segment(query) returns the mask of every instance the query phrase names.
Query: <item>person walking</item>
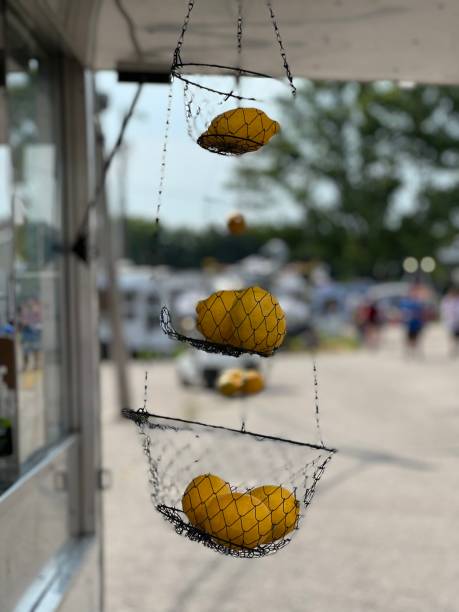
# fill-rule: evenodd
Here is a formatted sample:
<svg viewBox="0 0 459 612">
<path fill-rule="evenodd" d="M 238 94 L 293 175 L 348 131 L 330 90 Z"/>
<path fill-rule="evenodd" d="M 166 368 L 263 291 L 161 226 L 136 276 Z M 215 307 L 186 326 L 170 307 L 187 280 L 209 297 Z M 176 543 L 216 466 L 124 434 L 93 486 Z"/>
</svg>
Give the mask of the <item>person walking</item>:
<svg viewBox="0 0 459 612">
<path fill-rule="evenodd" d="M 419 354 L 420 338 L 424 329 L 425 323 L 424 305 L 421 299 L 413 292 L 401 300 L 402 321 L 405 327 L 406 351 L 408 356 Z"/>
<path fill-rule="evenodd" d="M 356 309 L 354 320 L 360 340 L 369 348 L 377 348 L 379 344 L 380 329 L 382 324 L 380 311 L 376 302 L 374 301 L 364 301 Z"/>
</svg>

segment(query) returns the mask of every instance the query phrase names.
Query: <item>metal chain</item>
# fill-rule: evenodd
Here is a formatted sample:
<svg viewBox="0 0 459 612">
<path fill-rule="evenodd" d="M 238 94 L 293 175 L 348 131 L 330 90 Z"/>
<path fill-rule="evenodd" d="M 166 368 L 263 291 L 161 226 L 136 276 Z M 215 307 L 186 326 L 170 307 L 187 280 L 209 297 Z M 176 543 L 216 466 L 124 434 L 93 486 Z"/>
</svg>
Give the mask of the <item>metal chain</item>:
<svg viewBox="0 0 459 612">
<path fill-rule="evenodd" d="M 187 128 L 188 135 L 192 139 L 194 139 L 192 125 L 193 112 L 192 108 L 193 100 L 193 95 L 190 91 L 189 83 L 184 83 L 183 88 L 184 109 Z"/>
<path fill-rule="evenodd" d="M 174 51 L 173 60 L 173 67 L 174 67 L 181 63 L 180 53 L 184 40 L 185 35 L 187 31 L 191 15 L 193 9 L 195 4 L 195 0 L 189 0 L 186 14 L 179 37 L 176 47 Z"/>
<path fill-rule="evenodd" d="M 143 407 L 137 412 L 142 413 L 147 413 L 147 409 L 148 389 L 148 372 L 146 369 L 145 373 L 144 382 L 144 388 Z"/>
<path fill-rule="evenodd" d="M 181 64 L 181 60 L 180 53 L 188 27 L 192 11 L 195 4 L 195 0 L 189 0 L 185 17 L 173 56 L 173 62 L 171 68 L 171 78 L 167 104 L 165 129 L 161 159 L 159 184 L 157 196 L 157 201 L 155 221 L 157 231 L 156 234 L 158 245 L 159 247 L 159 220 L 162 203 L 162 198 L 164 189 L 165 181 L 167 150 L 169 136 L 173 95 L 174 72 L 177 65 Z M 191 99 L 188 104 L 185 102 L 187 108 L 185 113 L 188 119 L 188 112 L 191 112 Z"/>
<path fill-rule="evenodd" d="M 142 444 L 144 453 L 147 457 L 149 469 L 149 481 L 152 487 L 151 496 L 155 505 L 158 498 L 160 490 L 160 480 L 157 462 L 153 458 L 151 450 L 151 439 L 150 434 L 146 432 L 148 427 L 147 420 L 142 419 L 139 423 L 139 433 L 142 439 Z M 144 388 L 143 407 L 136 411 L 141 414 L 148 414 L 147 410 L 148 388 L 148 372 L 146 369 L 144 380 Z"/>
<path fill-rule="evenodd" d="M 195 102 L 195 93 L 189 83 L 187 81 L 183 86 L 184 106 L 187 129 L 188 134 L 193 141 L 195 141 L 199 133 L 199 129 L 197 123 L 198 118 L 203 116 L 203 106 L 206 107 L 206 102 L 204 99 L 204 105 L 202 102 L 199 104 Z M 204 119 L 204 124 L 210 122 L 210 120 Z"/>
<path fill-rule="evenodd" d="M 314 395 L 315 415 L 316 427 L 319 441 L 322 447 L 325 447 L 324 443 L 320 425 L 319 397 L 318 380 L 318 376 L 317 363 L 315 357 L 313 357 L 313 375 Z"/>
<path fill-rule="evenodd" d="M 242 45 L 243 22 L 242 11 L 242 0 L 238 0 L 238 9 L 237 32 L 237 67 L 240 71 L 241 67 Z"/>
<path fill-rule="evenodd" d="M 166 114 L 166 121 L 161 159 L 159 185 L 157 196 L 157 201 L 155 221 L 157 231 L 159 226 L 159 219 L 162 202 L 162 198 L 164 189 L 166 167 L 167 149 L 170 129 L 173 94 L 173 84 L 174 80 L 172 77 L 170 82 L 168 98 Z"/>
<path fill-rule="evenodd" d="M 242 37 L 243 31 L 242 0 L 237 0 L 238 9 L 237 30 L 237 71 L 235 81 L 235 87 L 237 92 L 240 93 L 241 72 L 242 64 Z M 241 105 L 241 99 L 237 99 L 238 107 L 242 106 Z"/>
<path fill-rule="evenodd" d="M 268 8 L 270 15 L 271 20 L 278 44 L 279 44 L 280 52 L 283 61 L 283 65 L 288 79 L 293 96 L 296 96 L 297 91 L 295 86 L 293 82 L 293 77 L 288 62 L 286 53 L 280 33 L 280 32 L 274 12 L 271 0 L 266 0 L 266 4 Z"/>
<path fill-rule="evenodd" d="M 149 470 L 149 481 L 151 485 L 151 497 L 155 507 L 159 498 L 161 487 L 158 465 L 160 458 L 157 461 L 153 458 L 151 449 L 152 445 L 150 434 L 146 432 L 147 425 L 144 421 L 139 427 L 139 433 L 142 438 L 142 444 L 144 453 L 147 458 Z"/>
<path fill-rule="evenodd" d="M 323 460 L 319 464 L 320 457 L 312 463 L 317 466 L 312 477 L 312 482 L 311 486 L 308 486 L 308 477 L 306 473 L 305 477 L 304 487 L 305 489 L 305 494 L 303 498 L 303 502 L 306 509 L 311 502 L 314 496 L 317 485 L 325 471 L 328 464 L 331 460 L 333 456 L 334 451 Z"/>
</svg>

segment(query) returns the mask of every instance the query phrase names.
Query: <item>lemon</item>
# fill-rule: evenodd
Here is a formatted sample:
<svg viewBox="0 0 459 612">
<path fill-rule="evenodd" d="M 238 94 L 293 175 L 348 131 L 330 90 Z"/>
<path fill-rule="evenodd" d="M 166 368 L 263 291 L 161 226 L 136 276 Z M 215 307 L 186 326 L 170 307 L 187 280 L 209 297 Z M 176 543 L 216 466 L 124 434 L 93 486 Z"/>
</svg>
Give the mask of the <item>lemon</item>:
<svg viewBox="0 0 459 612">
<path fill-rule="evenodd" d="M 227 223 L 227 227 L 230 234 L 238 236 L 244 233 L 246 229 L 246 223 L 245 219 L 243 215 L 239 213 L 234 213 L 228 218 Z"/>
<path fill-rule="evenodd" d="M 203 525 L 203 529 L 218 540 L 219 542 L 228 546 L 243 547 L 252 549 L 271 540 L 272 527 L 271 514 L 267 506 L 254 496 L 247 494 L 234 492 L 226 495 L 218 495 L 208 504 L 208 516 Z"/>
<path fill-rule="evenodd" d="M 270 353 L 282 344 L 286 331 L 286 324 L 285 315 L 277 299 L 267 291 L 259 287 L 251 287 L 237 292 L 231 308 L 230 314 L 234 327 L 234 333 L 231 339 L 230 343 L 235 346 L 263 353 Z"/>
<path fill-rule="evenodd" d="M 217 381 L 217 388 L 223 395 L 228 396 L 233 396 L 241 391 L 243 383 L 244 377 L 244 373 L 239 369 L 230 369 L 223 372 Z"/>
<path fill-rule="evenodd" d="M 197 319 L 196 324 L 197 328 L 206 339 L 212 342 L 221 343 L 225 343 L 229 341 L 232 336 L 234 331 L 232 321 L 229 313 L 236 298 L 236 291 L 219 291 L 212 294 L 207 298 L 198 302 L 196 306 Z"/>
<path fill-rule="evenodd" d="M 225 495 L 231 492 L 229 484 L 219 477 L 212 474 L 204 474 L 196 477 L 188 484 L 182 498 L 182 508 L 191 524 L 200 528 L 207 517 L 207 505 L 214 499 L 216 495 Z"/>
<path fill-rule="evenodd" d="M 241 391 L 244 394 L 255 394 L 263 390 L 264 386 L 264 379 L 262 374 L 256 370 L 247 370 L 243 375 Z"/>
<path fill-rule="evenodd" d="M 280 128 L 279 124 L 273 120 L 261 110 L 256 108 L 237 108 L 225 112 L 213 119 L 207 131 L 207 135 L 232 136 L 251 140 L 260 145 L 266 144 L 272 136 L 279 132 Z"/>
<path fill-rule="evenodd" d="M 250 495 L 257 498 L 265 504 L 271 512 L 271 518 L 273 527 L 270 541 L 282 538 L 294 529 L 297 525 L 299 514 L 299 503 L 296 498 L 294 492 L 291 491 L 278 485 L 265 485 L 253 489 L 249 491 Z"/>
<path fill-rule="evenodd" d="M 249 152 L 256 151 L 268 142 L 280 129 L 279 124 L 267 116 L 262 110 L 255 108 L 237 108 L 225 112 L 215 117 L 205 132 L 199 137 L 197 142 L 202 147 L 218 153 L 238 155 Z"/>
</svg>

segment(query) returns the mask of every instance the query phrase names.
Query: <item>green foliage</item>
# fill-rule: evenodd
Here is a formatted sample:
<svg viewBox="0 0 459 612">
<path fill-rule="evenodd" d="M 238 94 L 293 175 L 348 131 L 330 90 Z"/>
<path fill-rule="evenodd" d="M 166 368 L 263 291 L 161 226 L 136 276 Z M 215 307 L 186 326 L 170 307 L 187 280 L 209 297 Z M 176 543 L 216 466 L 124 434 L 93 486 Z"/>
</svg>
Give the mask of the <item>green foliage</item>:
<svg viewBox="0 0 459 612">
<path fill-rule="evenodd" d="M 459 87 L 420 86 L 407 90 L 388 82 L 368 84 L 325 82 L 305 84 L 298 92 L 297 100 L 293 103 L 290 97 L 279 100 L 283 118 L 282 131 L 259 154 L 245 156 L 231 185 L 240 191 L 241 208 L 261 209 L 293 203 L 302 213 L 302 222 L 292 226 L 251 225 L 246 235 L 231 237 L 224 229 L 208 228 L 199 232 L 183 228 L 175 230 L 161 229 L 159 250 L 156 246 L 154 225 L 146 220 L 130 219 L 127 223 L 127 257 L 139 264 L 165 263 L 178 268 L 198 267 L 206 257 L 213 257 L 222 263 L 231 263 L 256 252 L 271 238 L 280 237 L 290 246 L 292 260 L 321 260 L 329 263 L 335 276 L 341 279 L 358 276 L 371 276 L 382 279 L 399 277 L 404 257 L 435 255 L 440 247 L 450 244 L 459 231 Z M 436 273 L 440 281 L 442 272 L 441 268 Z"/>
<path fill-rule="evenodd" d="M 244 235 L 236 237 L 229 235 L 225 229 L 207 228 L 200 231 L 191 230 L 184 228 L 176 229 L 160 228 L 159 245 L 155 235 L 155 224 L 148 220 L 137 218 L 128 218 L 126 224 L 126 257 L 139 265 L 150 265 L 165 264 L 178 268 L 198 268 L 206 258 L 212 257 L 222 263 L 233 263 L 247 256 L 257 252 L 266 242 L 275 237 L 285 240 L 292 250 L 292 254 L 295 259 L 304 259 L 303 229 L 295 226 L 287 226 L 279 228 L 266 225 L 251 228 Z"/>
<path fill-rule="evenodd" d="M 257 207 L 292 202 L 303 212 L 303 257 L 328 261 L 337 277 L 368 275 L 384 278 L 394 276 L 400 269 L 401 262 L 408 254 L 418 257 L 433 255 L 457 235 L 459 224 L 459 87 L 418 86 L 408 91 L 388 82 L 368 84 L 327 82 L 305 84 L 299 91 L 295 103 L 290 97 L 279 100 L 283 121 L 281 133 L 261 152 L 239 167 L 233 187 L 240 190 L 245 206 Z"/>
</svg>

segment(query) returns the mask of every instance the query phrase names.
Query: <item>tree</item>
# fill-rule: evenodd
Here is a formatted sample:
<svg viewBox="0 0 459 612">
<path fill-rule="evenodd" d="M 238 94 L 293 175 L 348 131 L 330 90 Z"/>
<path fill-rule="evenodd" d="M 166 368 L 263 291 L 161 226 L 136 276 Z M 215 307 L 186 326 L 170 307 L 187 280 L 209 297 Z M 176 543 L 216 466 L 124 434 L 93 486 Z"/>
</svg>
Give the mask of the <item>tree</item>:
<svg viewBox="0 0 459 612">
<path fill-rule="evenodd" d="M 231 236 L 225 228 L 217 228 L 209 227 L 198 230 L 183 228 L 172 229 L 165 226 L 161 226 L 158 240 L 156 236 L 156 227 L 153 221 L 131 217 L 127 219 L 126 244 L 126 257 L 139 265 L 152 265 L 165 264 L 178 268 L 195 268 L 200 266 L 205 259 L 211 257 L 222 263 L 230 264 L 259 251 L 261 247 L 274 237 L 280 237 L 289 245 L 295 258 L 301 257 L 302 233 L 300 228 L 288 226 L 278 229 L 268 225 L 252 227 L 242 236 Z"/>
<path fill-rule="evenodd" d="M 319 258 L 328 262 L 337 276 L 370 275 L 382 278 L 393 276 L 399 272 L 402 260 L 409 255 L 420 257 L 434 255 L 439 248 L 450 243 L 459 230 L 459 88 L 424 86 L 404 90 L 393 83 L 379 82 L 370 84 L 329 82 L 321 83 L 306 82 L 299 90 L 295 102 L 290 97 L 278 100 L 283 119 L 281 133 L 260 153 L 239 166 L 233 187 L 240 189 L 246 205 L 256 206 L 291 202 L 302 211 L 304 244 L 302 255 L 306 258 Z"/>
</svg>

